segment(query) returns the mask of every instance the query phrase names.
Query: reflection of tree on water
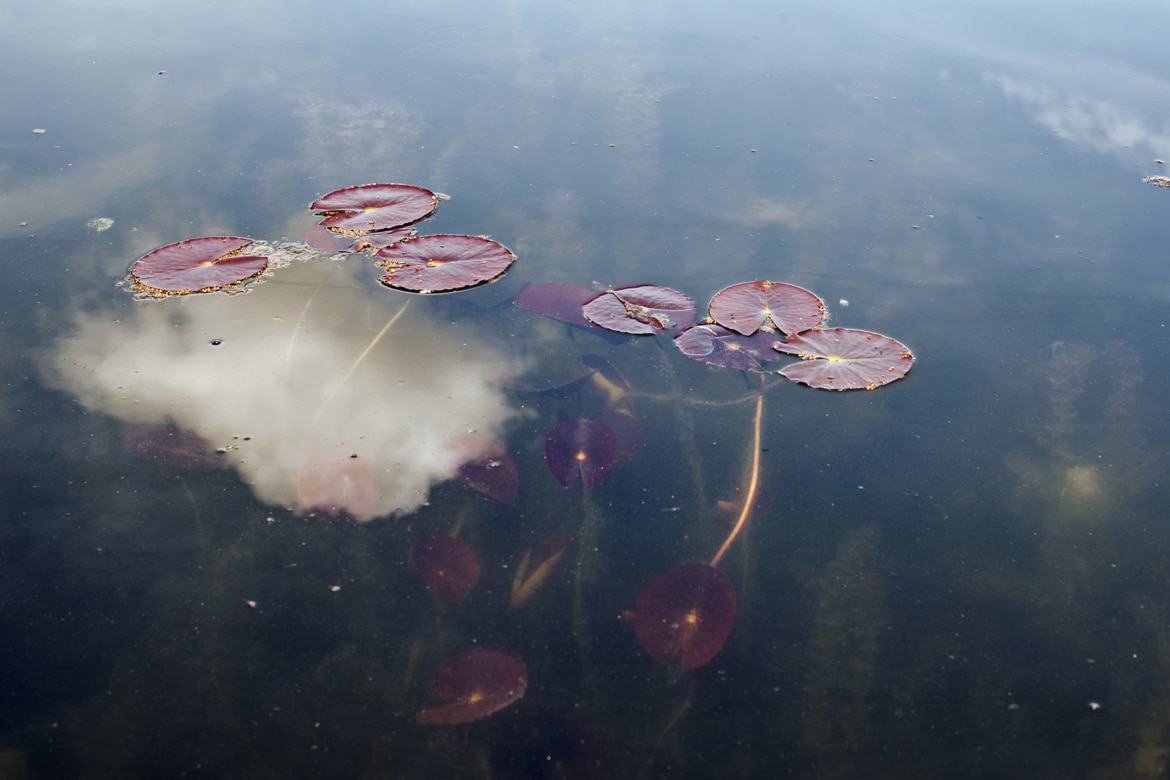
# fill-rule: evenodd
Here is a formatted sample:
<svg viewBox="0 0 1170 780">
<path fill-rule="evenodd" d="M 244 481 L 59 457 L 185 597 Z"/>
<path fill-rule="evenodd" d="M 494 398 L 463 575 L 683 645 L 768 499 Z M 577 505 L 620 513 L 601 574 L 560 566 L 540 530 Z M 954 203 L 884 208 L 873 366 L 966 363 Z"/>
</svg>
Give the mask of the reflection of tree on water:
<svg viewBox="0 0 1170 780">
<path fill-rule="evenodd" d="M 1144 373 L 1140 358 L 1129 345 L 1119 341 L 1100 345 L 1055 342 L 1049 360 L 1039 367 L 1039 378 L 1046 388 L 1045 405 L 1028 430 L 1037 449 L 1031 456 L 1016 452 L 1007 460 L 1018 481 L 1009 503 L 1012 513 L 1036 530 L 1040 567 L 1015 584 L 1016 598 L 1032 598 L 1038 630 L 1060 640 L 1070 659 L 1082 655 L 1080 674 L 1090 679 L 1098 668 L 1108 683 L 1099 687 L 1101 702 L 1086 694 L 1079 725 L 1085 739 L 1102 740 L 1095 761 L 1103 777 L 1165 777 L 1170 749 L 1170 724 L 1163 715 L 1170 703 L 1170 608 L 1161 561 L 1150 552 L 1162 543 L 1146 517 L 1158 481 L 1157 455 L 1147 442 L 1145 426 L 1153 417 L 1145 412 L 1138 392 Z M 1096 719 L 1097 707 L 1108 708 L 1108 719 Z"/>
<path fill-rule="evenodd" d="M 1129 345 L 1118 342 L 1098 347 L 1057 342 L 1052 345 L 1051 357 L 1041 370 L 1047 389 L 1047 410 L 1032 420 L 1031 434 L 1044 459 L 1012 455 L 1009 461 L 1020 482 L 1012 497 L 1013 510 L 1038 523 L 1047 574 L 1041 598 L 1063 608 L 1077 609 L 1079 599 L 1094 593 L 1112 560 L 1108 543 L 1112 535 L 1124 532 L 1123 525 L 1131 519 L 1129 499 L 1150 484 L 1152 467 L 1143 440 L 1135 391 L 1144 377 L 1140 360 Z"/>
<path fill-rule="evenodd" d="M 836 554 L 814 584 L 817 603 L 816 612 L 808 644 L 808 671 L 805 684 L 807 692 L 800 730 L 800 751 L 803 758 L 825 777 L 863 776 L 869 752 L 876 747 L 879 725 L 873 721 L 873 692 L 882 637 L 888 623 L 878 547 L 882 534 L 876 526 L 863 526 L 847 533 L 837 547 Z"/>
</svg>

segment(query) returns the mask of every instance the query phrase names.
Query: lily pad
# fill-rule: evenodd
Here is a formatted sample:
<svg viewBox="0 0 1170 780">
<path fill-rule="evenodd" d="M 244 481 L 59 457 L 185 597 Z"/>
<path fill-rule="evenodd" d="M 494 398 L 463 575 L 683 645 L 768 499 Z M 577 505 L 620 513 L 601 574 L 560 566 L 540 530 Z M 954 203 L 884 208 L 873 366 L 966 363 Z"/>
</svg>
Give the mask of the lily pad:
<svg viewBox="0 0 1170 780">
<path fill-rule="evenodd" d="M 447 725 L 469 723 L 488 716 L 510 705 L 524 696 L 527 685 L 527 669 L 522 661 L 502 651 L 483 649 L 476 649 L 455 658 L 442 667 L 433 679 L 432 690 L 444 703 L 425 710 L 418 715 L 419 721 L 426 724 Z"/>
<path fill-rule="evenodd" d="M 654 659 L 662 663 L 671 663 L 677 658 L 685 671 L 707 664 L 722 648 L 732 628 L 736 607 L 735 591 L 728 578 L 713 566 L 694 563 L 677 566 L 659 575 L 647 585 L 637 599 L 634 614 L 635 630 L 640 643 Z"/>
<path fill-rule="evenodd" d="M 685 327 L 693 321 L 695 310 L 693 301 L 680 292 L 667 288 L 648 285 L 613 288 L 598 295 L 583 306 L 583 313 L 586 319 L 606 329 L 634 335 L 652 335 L 673 327 Z"/>
<path fill-rule="evenodd" d="M 382 284 L 395 289 L 423 294 L 461 290 L 497 280 L 517 258 L 507 248 L 495 241 L 480 236 L 438 234 L 406 239 L 380 250 L 375 257 L 375 264 L 387 270 L 380 280 Z"/>
<path fill-rule="evenodd" d="M 155 249 L 137 260 L 131 268 L 129 279 L 132 289 L 138 294 L 157 298 L 225 290 L 257 277 L 267 269 L 269 261 L 265 255 L 246 255 L 242 251 L 254 242 L 249 238 L 230 236 L 213 236 L 186 240 Z"/>
<path fill-rule="evenodd" d="M 574 419 L 562 423 L 553 428 L 546 437 L 545 448 L 546 460 L 555 479 L 566 488 L 572 485 L 579 473 L 586 487 L 595 487 L 603 481 L 614 463 L 617 450 L 616 436 L 609 426 L 599 421 L 587 419 Z"/>
<path fill-rule="evenodd" d="M 585 318 L 581 308 L 598 294 L 595 291 L 565 283 L 543 283 L 528 285 L 517 292 L 512 301 L 518 307 L 576 326 L 589 329 L 599 329 Z"/>
<path fill-rule="evenodd" d="M 823 302 L 814 293 L 794 285 L 762 280 L 731 285 L 714 295 L 709 305 L 708 314 L 711 320 L 720 325 L 743 335 L 750 335 L 761 329 L 774 329 L 786 334 L 799 332 L 819 326 L 824 320 L 825 310 Z"/>
<path fill-rule="evenodd" d="M 873 389 L 904 377 L 914 363 L 914 357 L 906 346 L 886 336 L 868 331 L 843 328 L 813 330 L 791 335 L 773 345 L 775 350 L 800 357 L 803 361 L 787 366 L 779 372 L 787 378 L 815 388 L 832 390 Z"/>
<path fill-rule="evenodd" d="M 481 565 L 475 553 L 460 540 L 449 537 L 439 537 L 421 541 L 412 549 L 412 558 L 420 574 L 429 588 L 445 601 L 454 604 L 461 604 L 478 582 L 481 572 Z"/>
<path fill-rule="evenodd" d="M 393 229 L 414 223 L 432 214 L 437 206 L 438 198 L 436 194 L 423 188 L 411 185 L 387 183 L 374 183 L 338 189 L 323 196 L 311 204 L 310 209 L 321 215 L 328 215 L 320 224 L 328 229 L 353 237 L 376 231 Z"/>
<path fill-rule="evenodd" d="M 767 363 L 778 361 L 779 357 L 771 347 L 776 341 L 774 333 L 759 331 L 747 337 L 715 324 L 700 324 L 687 329 L 675 337 L 675 345 L 688 357 L 706 364 L 735 370 L 763 372 Z"/>
</svg>

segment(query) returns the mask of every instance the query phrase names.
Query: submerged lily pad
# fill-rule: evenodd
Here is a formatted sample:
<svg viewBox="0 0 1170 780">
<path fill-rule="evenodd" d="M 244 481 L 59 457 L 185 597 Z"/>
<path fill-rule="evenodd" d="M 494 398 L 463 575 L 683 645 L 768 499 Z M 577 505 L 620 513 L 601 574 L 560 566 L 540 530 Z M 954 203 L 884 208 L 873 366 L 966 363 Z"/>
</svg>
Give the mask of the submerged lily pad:
<svg viewBox="0 0 1170 780">
<path fill-rule="evenodd" d="M 420 542 L 412 549 L 412 558 L 421 576 L 429 588 L 448 603 L 461 604 L 480 579 L 481 566 L 477 556 L 466 544 L 457 539 L 449 537 L 437 537 Z"/>
<path fill-rule="evenodd" d="M 527 685 L 527 669 L 521 660 L 501 651 L 485 649 L 475 649 L 448 662 L 435 676 L 432 686 L 434 692 L 444 703 L 425 710 L 418 715 L 419 721 L 426 724 L 447 725 L 468 723 L 488 716 L 508 706 L 524 696 Z"/>
<path fill-rule="evenodd" d="M 500 277 L 517 258 L 509 250 L 498 242 L 479 236 L 439 234 L 406 239 L 380 250 L 375 257 L 375 264 L 387 270 L 380 280 L 382 284 L 395 289 L 422 294 L 457 291 L 493 281 Z"/>
<path fill-rule="evenodd" d="M 131 268 L 129 279 L 132 289 L 139 294 L 156 298 L 218 291 L 228 289 L 259 276 L 268 268 L 269 260 L 265 255 L 245 255 L 242 251 L 253 243 L 252 239 L 232 236 L 212 236 L 185 240 L 153 250 L 136 261 Z"/>
<path fill-rule="evenodd" d="M 634 612 L 635 629 L 638 639 L 651 657 L 662 663 L 670 663 L 678 659 L 683 670 L 690 670 L 708 663 L 722 648 L 732 628 L 736 609 L 735 589 L 725 575 L 712 566 L 692 563 L 677 566 L 657 576 L 644 589 L 637 600 Z"/>
<path fill-rule="evenodd" d="M 574 419 L 562 423 L 553 428 L 546 437 L 545 448 L 546 460 L 555 479 L 566 488 L 572 485 L 579 473 L 586 487 L 594 487 L 602 482 L 615 461 L 617 446 L 615 434 L 609 426 L 599 421 L 587 419 Z"/>
<path fill-rule="evenodd" d="M 528 285 L 517 292 L 512 302 L 519 307 L 569 324 L 588 329 L 599 329 L 585 317 L 581 308 L 598 294 L 595 291 L 565 283 L 544 283 Z"/>
<path fill-rule="evenodd" d="M 765 364 L 777 361 L 780 356 L 771 348 L 776 339 L 772 332 L 757 332 L 749 336 L 741 335 L 719 325 L 709 324 L 700 324 L 685 330 L 675 338 L 675 344 L 686 356 L 706 364 L 735 370 L 760 372 L 765 370 Z"/>
</svg>

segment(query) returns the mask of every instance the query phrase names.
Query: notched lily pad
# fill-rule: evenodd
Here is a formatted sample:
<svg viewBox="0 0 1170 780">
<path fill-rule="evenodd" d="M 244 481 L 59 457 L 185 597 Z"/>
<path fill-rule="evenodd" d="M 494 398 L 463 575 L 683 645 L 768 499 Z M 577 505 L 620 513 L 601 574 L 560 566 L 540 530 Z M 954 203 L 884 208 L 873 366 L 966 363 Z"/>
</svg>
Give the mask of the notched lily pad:
<svg viewBox="0 0 1170 780">
<path fill-rule="evenodd" d="M 816 388 L 832 390 L 873 389 L 904 377 L 913 365 L 915 358 L 906 346 L 893 339 L 874 332 L 844 328 L 828 328 L 808 331 L 791 335 L 773 345 L 776 351 L 799 356 L 803 361 L 785 367 L 779 372 L 788 379 Z"/>
<path fill-rule="evenodd" d="M 693 321 L 695 310 L 693 301 L 680 292 L 667 288 L 648 285 L 640 285 L 611 289 L 595 297 L 583 306 L 583 313 L 586 319 L 601 327 L 618 332 L 636 335 L 647 335 L 659 333 L 668 328 L 685 327 Z"/>
<path fill-rule="evenodd" d="M 786 334 L 799 332 L 819 326 L 824 321 L 825 311 L 823 302 L 814 293 L 794 285 L 762 280 L 731 285 L 714 295 L 709 305 L 708 314 L 711 320 L 724 327 L 744 335 L 750 335 L 761 329 L 774 329 Z"/>
<path fill-rule="evenodd" d="M 320 225 L 350 237 L 362 236 L 374 231 L 388 230 L 405 226 L 425 218 L 434 212 L 439 198 L 433 191 L 412 185 L 388 183 L 373 183 L 339 189 L 322 196 L 310 205 L 311 210 L 326 217 Z"/>
<path fill-rule="evenodd" d="M 765 370 L 766 364 L 777 361 L 780 357 L 772 348 L 776 335 L 770 332 L 757 332 L 749 336 L 742 335 L 716 324 L 700 324 L 685 330 L 675 338 L 675 344 L 686 356 L 706 364 L 735 370 L 760 372 Z"/>
<path fill-rule="evenodd" d="M 462 290 L 497 280 L 517 258 L 507 248 L 495 241 L 479 236 L 439 234 L 406 239 L 380 250 L 375 257 L 375 264 L 387 270 L 380 280 L 385 286 L 404 291 L 422 294 Z"/>
<path fill-rule="evenodd" d="M 141 257 L 132 265 L 128 279 L 131 288 L 137 296 L 155 298 L 221 291 L 242 290 L 245 283 L 258 277 L 269 267 L 269 258 L 264 255 L 248 255 L 243 251 L 253 243 L 252 239 L 232 236 L 213 236 L 185 240 L 156 249 Z"/>
</svg>

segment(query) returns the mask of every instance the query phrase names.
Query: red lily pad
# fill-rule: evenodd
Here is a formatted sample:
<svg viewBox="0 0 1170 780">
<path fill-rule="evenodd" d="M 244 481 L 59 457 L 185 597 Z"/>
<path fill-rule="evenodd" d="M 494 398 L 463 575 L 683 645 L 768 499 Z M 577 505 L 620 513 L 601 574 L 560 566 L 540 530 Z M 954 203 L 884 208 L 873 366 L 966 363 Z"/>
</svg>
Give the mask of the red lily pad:
<svg viewBox="0 0 1170 780">
<path fill-rule="evenodd" d="M 241 251 L 253 243 L 249 238 L 229 236 L 214 236 L 186 240 L 155 249 L 137 260 L 131 268 L 129 278 L 133 291 L 156 297 L 220 291 L 257 277 L 268 268 L 268 257 L 261 255 L 245 255 Z"/>
<path fill-rule="evenodd" d="M 788 336 L 774 345 L 775 350 L 800 357 L 803 361 L 786 367 L 779 372 L 789 379 L 815 388 L 832 390 L 873 389 L 902 378 L 912 367 L 914 358 L 909 349 L 899 342 L 883 335 L 867 331 L 843 328 L 831 328 L 814 330 Z"/>
<path fill-rule="evenodd" d="M 734 588 L 725 575 L 713 566 L 692 563 L 678 566 L 661 573 L 647 585 L 638 597 L 634 612 L 635 632 L 642 645 L 655 660 L 668 664 L 679 658 L 683 670 L 690 670 L 708 663 L 722 648 L 730 632 L 734 619 L 736 603 Z"/>
<path fill-rule="evenodd" d="M 614 434 L 615 445 L 612 468 L 633 460 L 643 447 L 645 442 L 645 434 L 643 429 L 629 409 L 608 409 L 592 419 L 607 426 Z"/>
<path fill-rule="evenodd" d="M 212 446 L 196 433 L 171 425 L 140 426 L 129 429 L 122 435 L 122 444 L 125 449 L 140 458 L 171 467 L 195 470 L 221 469 L 225 467 L 224 461 L 216 455 Z"/>
<path fill-rule="evenodd" d="M 579 473 L 586 487 L 591 488 L 601 483 L 614 463 L 616 448 L 615 433 L 604 423 L 587 419 L 575 419 L 559 424 L 547 434 L 545 446 L 546 460 L 554 477 L 565 487 L 570 487 Z"/>
<path fill-rule="evenodd" d="M 320 215 L 328 215 L 320 224 L 324 227 L 349 236 L 359 236 L 370 232 L 398 228 L 418 221 L 432 214 L 437 206 L 438 198 L 436 194 L 423 188 L 411 185 L 375 183 L 344 188 L 328 193 L 312 203 L 310 209 Z"/>
<path fill-rule="evenodd" d="M 315 249 L 325 252 L 352 252 L 354 240 L 316 224 L 306 230 L 303 236 L 303 241 Z"/>
<path fill-rule="evenodd" d="M 519 485 L 519 473 L 514 461 L 500 445 L 476 437 L 468 436 L 447 444 L 458 454 L 457 478 L 473 490 L 502 503 L 511 504 L 515 502 Z"/>
<path fill-rule="evenodd" d="M 659 333 L 668 328 L 685 327 L 693 321 L 695 309 L 693 301 L 683 294 L 672 289 L 647 285 L 613 288 L 598 295 L 583 306 L 583 313 L 586 319 L 601 327 L 618 332 L 635 335 L 647 335 Z"/>
<path fill-rule="evenodd" d="M 583 305 L 597 295 L 595 291 L 563 283 L 529 284 L 517 292 L 513 299 L 513 303 L 521 308 L 564 322 L 584 328 L 598 328 L 587 320 L 582 311 Z"/>
<path fill-rule="evenodd" d="M 767 363 L 778 361 L 779 357 L 772 348 L 776 338 L 773 333 L 757 331 L 748 337 L 714 324 L 699 324 L 685 330 L 674 338 L 675 345 L 687 356 L 705 364 L 737 370 L 763 372 Z"/>
<path fill-rule="evenodd" d="M 375 257 L 375 264 L 387 270 L 380 280 L 382 284 L 395 289 L 419 293 L 447 292 L 465 289 L 493 281 L 500 277 L 517 258 L 509 250 L 497 242 L 478 236 L 439 234 L 407 239 L 380 250 Z"/>
<path fill-rule="evenodd" d="M 786 334 L 800 332 L 817 326 L 823 322 L 825 313 L 824 303 L 815 294 L 798 286 L 762 280 L 729 286 L 714 295 L 708 309 L 709 318 L 721 326 L 744 335 L 751 335 L 761 328 L 774 329 Z"/>
<path fill-rule="evenodd" d="M 455 658 L 441 668 L 432 682 L 433 693 L 446 703 L 422 711 L 417 718 L 424 724 L 447 725 L 469 723 L 493 714 L 522 698 L 527 689 L 527 669 L 522 661 L 502 651 L 483 649 L 476 649 Z"/>
<path fill-rule="evenodd" d="M 461 604 L 478 582 L 481 572 L 481 566 L 475 553 L 460 540 L 449 537 L 437 537 L 420 542 L 412 549 L 412 559 L 428 587 L 444 600 L 453 604 Z"/>
<path fill-rule="evenodd" d="M 370 250 L 377 251 L 390 246 L 398 242 L 416 236 L 416 229 L 408 226 L 369 234 L 355 238 L 352 243 L 352 249 L 359 251 Z"/>
</svg>

